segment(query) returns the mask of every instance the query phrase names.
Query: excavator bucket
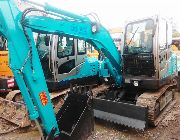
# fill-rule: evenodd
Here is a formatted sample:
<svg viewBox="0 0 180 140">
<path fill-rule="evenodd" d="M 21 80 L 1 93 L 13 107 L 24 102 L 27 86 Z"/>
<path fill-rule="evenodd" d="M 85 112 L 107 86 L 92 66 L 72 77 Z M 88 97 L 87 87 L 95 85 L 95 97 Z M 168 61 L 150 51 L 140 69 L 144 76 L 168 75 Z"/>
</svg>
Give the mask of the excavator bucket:
<svg viewBox="0 0 180 140">
<path fill-rule="evenodd" d="M 69 92 L 67 97 L 63 105 L 60 109 L 56 116 L 58 122 L 60 133 L 60 139 L 73 140 L 86 140 L 92 133 L 93 130 L 94 132 L 94 118 L 93 109 L 91 92 L 87 91 L 89 92 L 84 93 L 76 92 Z"/>
<path fill-rule="evenodd" d="M 137 106 L 133 104 L 126 103 L 113 101 L 109 100 L 106 100 L 98 98 L 94 98 L 93 100 L 94 104 L 94 115 L 96 118 L 111 122 L 133 128 L 140 130 L 144 130 L 146 128 L 147 124 L 147 108 L 143 107 Z"/>
</svg>

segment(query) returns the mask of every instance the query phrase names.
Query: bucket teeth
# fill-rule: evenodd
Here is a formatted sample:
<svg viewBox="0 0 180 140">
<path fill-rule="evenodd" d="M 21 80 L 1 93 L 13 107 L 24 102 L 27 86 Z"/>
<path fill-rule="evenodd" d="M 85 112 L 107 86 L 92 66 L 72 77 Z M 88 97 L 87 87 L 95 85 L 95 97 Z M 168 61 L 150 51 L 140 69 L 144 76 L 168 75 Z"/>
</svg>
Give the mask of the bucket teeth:
<svg viewBox="0 0 180 140">
<path fill-rule="evenodd" d="M 129 127 L 135 129 L 139 130 L 143 130 L 146 128 L 147 124 L 147 108 L 145 107 L 140 107 L 133 104 L 130 104 L 121 102 L 117 102 L 109 100 L 100 99 L 98 98 L 94 98 L 93 103 L 94 101 L 94 115 L 95 117 L 106 121 L 111 122 Z"/>
<path fill-rule="evenodd" d="M 106 121 L 109 122 L 125 126 L 126 127 L 127 127 L 138 130 L 144 131 L 144 130 L 146 127 L 146 122 L 141 120 L 137 120 L 135 119 L 122 116 L 121 116 L 114 114 L 101 111 L 97 110 L 94 110 L 94 115 L 95 117 Z"/>
</svg>

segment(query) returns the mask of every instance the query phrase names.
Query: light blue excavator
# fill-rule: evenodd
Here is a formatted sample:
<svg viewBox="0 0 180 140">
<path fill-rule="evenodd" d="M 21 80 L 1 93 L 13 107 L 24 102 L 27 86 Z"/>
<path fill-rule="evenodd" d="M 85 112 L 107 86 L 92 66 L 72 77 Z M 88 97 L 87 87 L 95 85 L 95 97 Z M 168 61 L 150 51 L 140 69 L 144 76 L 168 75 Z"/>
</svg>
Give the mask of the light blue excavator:
<svg viewBox="0 0 180 140">
<path fill-rule="evenodd" d="M 124 45 L 122 51 L 122 78 L 123 76 L 122 88 L 120 88 L 116 85 L 112 85 L 106 93 L 100 93 L 94 100 L 94 111 L 95 117 L 105 120 L 137 129 L 143 130 L 149 125 L 157 126 L 158 124 L 167 113 L 167 111 L 175 104 L 174 95 L 174 89 L 176 86 L 175 77 L 177 74 L 177 57 L 171 52 L 172 32 L 172 25 L 170 20 L 157 16 L 155 16 L 128 22 L 125 28 Z"/>
<path fill-rule="evenodd" d="M 34 8 L 28 8 L 23 11 L 20 11 L 16 2 L 12 0 L 2 0 L 0 3 L 0 34 L 7 40 L 8 44 L 9 58 L 10 66 L 22 95 L 25 104 L 28 110 L 30 119 L 35 121 L 43 137 L 47 137 L 47 139 L 86 139 L 93 129 L 93 122 L 92 99 L 91 92 L 84 88 L 72 88 L 65 100 L 64 104 L 60 109 L 56 115 L 54 112 L 46 82 L 43 72 L 35 42 L 33 35 L 34 33 L 59 35 L 60 41 L 62 35 L 83 40 L 97 47 L 95 49 L 101 50 L 107 58 L 105 59 L 106 67 L 103 62 L 100 66 L 104 66 L 100 72 L 99 70 L 99 75 L 105 75 L 104 73 L 108 74 L 106 70 L 108 68 L 117 85 L 120 85 L 122 80 L 121 71 L 121 58 L 108 32 L 101 24 L 91 21 L 88 17 L 76 15 L 47 5 L 47 4 L 43 6 L 35 4 L 41 7 L 40 9 Z M 84 65 L 87 67 L 80 69 L 80 76 L 85 76 L 91 74 L 87 70 L 92 68 L 91 72 L 96 72 L 99 65 L 100 64 L 92 66 Z M 42 14 L 32 15 L 33 12 L 43 13 Z M 13 109 L 18 110 L 17 104 Z M 10 118 L 14 116 L 6 116 Z"/>
</svg>

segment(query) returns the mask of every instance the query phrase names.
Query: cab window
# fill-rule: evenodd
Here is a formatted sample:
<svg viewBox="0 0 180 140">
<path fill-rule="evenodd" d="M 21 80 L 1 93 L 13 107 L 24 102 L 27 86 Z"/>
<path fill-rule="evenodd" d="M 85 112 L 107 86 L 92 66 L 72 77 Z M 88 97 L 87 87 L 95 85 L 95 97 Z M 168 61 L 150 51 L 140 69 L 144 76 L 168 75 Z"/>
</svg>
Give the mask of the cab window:
<svg viewBox="0 0 180 140">
<path fill-rule="evenodd" d="M 39 53 L 40 59 L 41 59 L 48 55 L 49 53 L 49 47 L 50 35 L 46 34 L 38 34 L 37 39 L 35 37 L 36 46 L 38 50 L 38 55 Z"/>
<path fill-rule="evenodd" d="M 58 39 L 57 50 L 57 54 L 58 58 L 61 58 L 69 56 L 73 56 L 74 54 L 74 39 L 69 37 L 61 36 L 59 36 Z"/>
<path fill-rule="evenodd" d="M 86 42 L 82 40 L 78 40 L 78 55 L 81 55 L 86 54 Z"/>
<path fill-rule="evenodd" d="M 128 24 L 126 28 L 125 41 L 124 53 L 127 54 L 135 54 L 144 53 L 148 53 L 152 52 L 153 48 L 153 34 L 154 24 L 153 20 L 149 19 L 147 19 L 142 21 L 136 22 L 135 22 Z"/>
</svg>

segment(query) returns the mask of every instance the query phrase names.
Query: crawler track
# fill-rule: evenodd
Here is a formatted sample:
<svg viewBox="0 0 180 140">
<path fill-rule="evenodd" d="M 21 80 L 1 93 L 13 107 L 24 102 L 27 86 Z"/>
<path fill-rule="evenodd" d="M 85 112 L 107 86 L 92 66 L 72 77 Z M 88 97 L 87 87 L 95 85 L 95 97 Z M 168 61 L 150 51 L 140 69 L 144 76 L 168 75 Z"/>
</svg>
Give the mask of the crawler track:
<svg viewBox="0 0 180 140">
<path fill-rule="evenodd" d="M 162 88 L 157 91 L 153 92 L 146 92 L 140 95 L 137 100 L 136 105 L 139 106 L 144 107 L 148 107 L 148 122 L 150 125 L 157 126 L 158 124 L 163 118 L 167 113 L 173 106 L 175 103 L 173 89 L 175 86 L 175 84 L 170 84 L 172 85 L 166 85 L 162 87 Z"/>
</svg>

